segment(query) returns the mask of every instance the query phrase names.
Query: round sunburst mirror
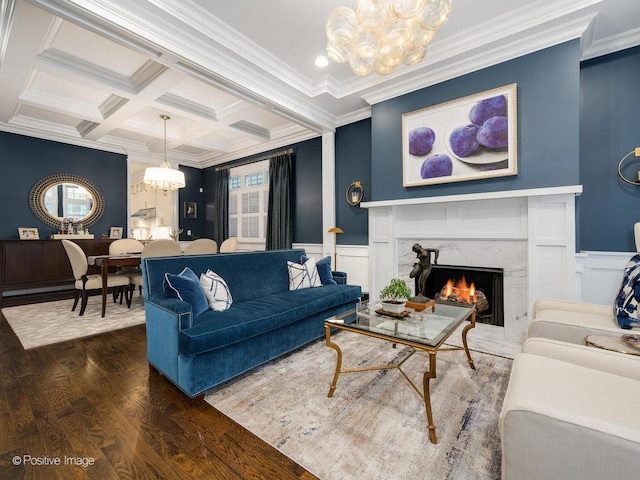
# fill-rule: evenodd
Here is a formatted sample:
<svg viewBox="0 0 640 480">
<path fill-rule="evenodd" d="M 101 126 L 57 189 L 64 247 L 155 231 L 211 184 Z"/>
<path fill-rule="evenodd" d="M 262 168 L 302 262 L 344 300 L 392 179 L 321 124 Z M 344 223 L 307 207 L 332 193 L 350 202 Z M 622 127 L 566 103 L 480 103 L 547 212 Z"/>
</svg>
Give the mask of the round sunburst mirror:
<svg viewBox="0 0 640 480">
<path fill-rule="evenodd" d="M 46 224 L 52 227 L 59 227 L 63 219 L 72 219 L 76 222 L 82 222 L 84 226 L 88 227 L 96 223 L 102 215 L 104 210 L 104 199 L 102 193 L 94 184 L 80 176 L 69 174 L 59 174 L 46 177 L 37 182 L 32 189 L 29 196 L 29 204 L 34 214 Z"/>
</svg>

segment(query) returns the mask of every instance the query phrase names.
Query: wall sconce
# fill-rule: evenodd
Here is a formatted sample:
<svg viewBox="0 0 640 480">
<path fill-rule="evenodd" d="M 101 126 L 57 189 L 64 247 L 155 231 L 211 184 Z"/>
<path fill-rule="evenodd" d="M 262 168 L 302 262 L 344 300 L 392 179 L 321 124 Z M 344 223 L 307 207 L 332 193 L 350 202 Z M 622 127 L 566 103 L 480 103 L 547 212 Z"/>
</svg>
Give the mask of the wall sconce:
<svg viewBox="0 0 640 480">
<path fill-rule="evenodd" d="M 335 234 L 334 245 L 334 271 L 337 271 L 337 234 L 342 234 L 343 230 L 337 227 L 333 227 L 328 230 L 328 233 L 333 233 Z"/>
<path fill-rule="evenodd" d="M 638 181 L 632 181 L 624 177 L 621 170 L 623 162 L 631 155 L 634 154 L 635 157 L 640 157 L 640 147 L 636 147 L 633 151 L 630 152 L 621 159 L 618 165 L 618 174 L 621 179 L 627 183 L 634 185 L 640 185 L 640 170 L 638 173 Z"/>
<path fill-rule="evenodd" d="M 356 180 L 356 182 L 351 183 L 351 185 L 347 188 L 346 195 L 347 202 L 351 205 L 359 205 L 364 198 L 364 190 L 360 182 Z"/>
</svg>

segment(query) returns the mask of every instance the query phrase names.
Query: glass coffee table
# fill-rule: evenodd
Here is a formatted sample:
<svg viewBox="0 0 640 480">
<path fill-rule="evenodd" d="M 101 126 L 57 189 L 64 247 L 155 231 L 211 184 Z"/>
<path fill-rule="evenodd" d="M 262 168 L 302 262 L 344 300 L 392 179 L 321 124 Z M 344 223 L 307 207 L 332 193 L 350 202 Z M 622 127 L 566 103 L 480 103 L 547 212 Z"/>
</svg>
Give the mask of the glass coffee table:
<svg viewBox="0 0 640 480">
<path fill-rule="evenodd" d="M 381 304 L 362 303 L 352 310 L 325 320 L 326 345 L 337 351 L 337 361 L 335 373 L 328 395 L 333 397 L 340 374 L 383 369 L 398 369 L 425 403 L 430 440 L 434 445 L 437 441 L 431 406 L 429 381 L 436 377 L 436 355 L 438 351 L 465 350 L 470 368 L 475 369 L 467 344 L 467 332 L 475 327 L 476 311 L 474 305 L 446 302 L 436 302 L 432 309 L 428 308 L 422 311 L 404 311 L 409 314 L 401 318 L 381 313 Z M 397 365 L 375 366 L 342 370 L 342 353 L 338 345 L 331 341 L 331 329 L 343 330 L 389 341 L 394 345 L 399 344 L 409 346 L 414 350 Z M 402 365 L 418 350 L 427 352 L 429 356 L 429 369 L 424 373 L 422 391 L 413 383 L 402 369 Z M 462 330 L 462 339 L 463 347 L 442 347 L 447 338 L 467 319 L 471 322 Z"/>
</svg>

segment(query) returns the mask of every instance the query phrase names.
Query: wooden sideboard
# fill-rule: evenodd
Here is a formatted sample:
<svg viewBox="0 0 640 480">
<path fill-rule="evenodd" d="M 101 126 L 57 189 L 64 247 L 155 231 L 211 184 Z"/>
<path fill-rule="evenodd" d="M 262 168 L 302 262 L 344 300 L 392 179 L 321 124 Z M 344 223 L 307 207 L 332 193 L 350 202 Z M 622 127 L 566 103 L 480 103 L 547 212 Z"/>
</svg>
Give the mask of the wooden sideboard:
<svg viewBox="0 0 640 480">
<path fill-rule="evenodd" d="M 0 304 L 4 303 L 3 298 L 4 292 L 37 289 L 44 289 L 68 285 L 72 289 L 74 282 L 74 278 L 68 257 L 60 240 L 0 240 Z M 112 239 L 73 239 L 87 255 L 98 255 L 107 254 Z M 100 273 L 96 266 L 89 269 L 96 269 L 94 273 Z"/>
</svg>

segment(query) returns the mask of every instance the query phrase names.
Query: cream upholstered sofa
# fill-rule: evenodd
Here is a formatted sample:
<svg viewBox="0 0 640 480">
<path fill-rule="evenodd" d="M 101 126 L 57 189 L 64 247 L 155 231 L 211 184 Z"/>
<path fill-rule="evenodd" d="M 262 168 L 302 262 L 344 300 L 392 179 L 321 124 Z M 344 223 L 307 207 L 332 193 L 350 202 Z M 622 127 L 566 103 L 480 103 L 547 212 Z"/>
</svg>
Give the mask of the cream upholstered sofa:
<svg viewBox="0 0 640 480">
<path fill-rule="evenodd" d="M 640 471 L 640 417 L 637 412 L 640 395 L 640 357 L 602 350 L 592 347 L 542 338 L 531 338 L 525 341 L 521 352 L 516 355 L 499 422 L 502 446 L 502 480 L 552 480 L 628 478 L 638 478 Z"/>
<path fill-rule="evenodd" d="M 534 303 L 533 312 L 533 319 L 529 325 L 527 337 L 541 337 L 579 344 L 584 344 L 585 337 L 590 334 L 619 335 L 630 332 L 621 328 L 615 319 L 612 305 L 602 305 L 563 300 L 545 299 L 540 299 Z"/>
</svg>

